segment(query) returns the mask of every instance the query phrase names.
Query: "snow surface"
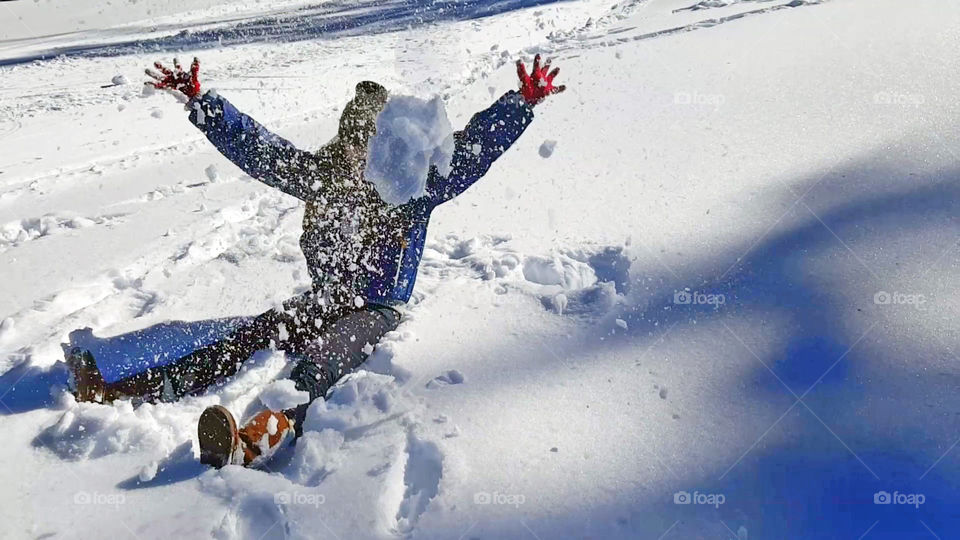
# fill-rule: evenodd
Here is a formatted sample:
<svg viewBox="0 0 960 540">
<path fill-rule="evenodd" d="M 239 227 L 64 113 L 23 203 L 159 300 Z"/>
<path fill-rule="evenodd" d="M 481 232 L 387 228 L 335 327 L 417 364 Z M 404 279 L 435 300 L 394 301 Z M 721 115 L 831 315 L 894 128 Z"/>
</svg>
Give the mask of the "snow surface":
<svg viewBox="0 0 960 540">
<path fill-rule="evenodd" d="M 275 411 L 279 411 L 295 407 L 301 404 L 309 401 L 309 392 L 296 390 L 294 381 L 287 379 L 282 379 L 271 382 L 258 397 L 265 408 Z"/>
<path fill-rule="evenodd" d="M 377 132 L 370 141 L 364 175 L 367 180 L 373 183 L 382 199 L 389 204 L 402 204 L 424 195 L 427 177 L 431 168 L 435 167 L 443 177 L 450 173 L 454 148 L 453 129 L 447 116 L 443 102 L 439 96 L 426 100 L 413 96 L 391 95 L 376 120 Z"/>
<path fill-rule="evenodd" d="M 958 232 L 960 5 L 934 0 L 792 0 L 701 2 L 690 0 L 459 1 L 235 2 L 212 0 L 129 2 L 0 2 L 0 405 L 5 465 L 0 470 L 0 536 L 12 538 L 827 538 L 951 538 L 960 527 L 955 509 L 960 479 Z M 259 351 L 234 379 L 172 405 L 79 404 L 66 392 L 61 345 L 75 329 L 105 340 L 173 321 L 206 322 L 260 313 L 310 286 L 299 245 L 302 204 L 247 178 L 187 123 L 183 106 L 163 93 L 144 96 L 137 83 L 151 61 L 200 54 L 204 84 L 305 149 L 328 141 L 357 80 L 377 80 L 399 95 L 441 95 L 455 129 L 515 84 L 514 59 L 538 53 L 553 57 L 569 90 L 537 106 L 535 122 L 480 183 L 434 213 L 417 287 L 400 328 L 386 336 L 366 364 L 308 410 L 304 435 L 262 471 L 199 466 L 195 424 L 204 407 L 219 403 L 245 419 L 262 407 L 261 395 L 291 368 L 281 351 Z M 547 139 L 558 142 L 549 160 L 537 154 Z M 916 505 L 874 503 L 884 493 Z M 103 88 L 120 73 L 132 84 Z"/>
</svg>

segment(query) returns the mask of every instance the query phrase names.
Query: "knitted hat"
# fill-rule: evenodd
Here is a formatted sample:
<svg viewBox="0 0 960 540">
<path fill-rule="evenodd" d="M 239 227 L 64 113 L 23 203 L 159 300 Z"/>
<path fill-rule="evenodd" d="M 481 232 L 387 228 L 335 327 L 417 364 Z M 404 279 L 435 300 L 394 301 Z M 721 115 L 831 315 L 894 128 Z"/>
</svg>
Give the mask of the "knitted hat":
<svg viewBox="0 0 960 540">
<path fill-rule="evenodd" d="M 382 111 L 388 96 L 387 90 L 378 83 L 370 81 L 362 81 L 356 85 L 356 96 L 345 106 L 339 122 L 339 139 L 344 143 L 361 148 L 366 148 L 370 138 L 375 132 L 377 115 Z"/>
</svg>

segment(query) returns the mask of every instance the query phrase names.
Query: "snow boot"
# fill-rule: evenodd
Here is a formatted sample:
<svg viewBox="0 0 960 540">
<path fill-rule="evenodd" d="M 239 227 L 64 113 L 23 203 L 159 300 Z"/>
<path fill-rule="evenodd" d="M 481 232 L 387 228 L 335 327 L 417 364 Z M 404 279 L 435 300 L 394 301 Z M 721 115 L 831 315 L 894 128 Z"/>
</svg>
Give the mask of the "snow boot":
<svg viewBox="0 0 960 540">
<path fill-rule="evenodd" d="M 110 391 L 90 352 L 79 348 L 74 348 L 66 357 L 69 372 L 68 387 L 78 402 L 108 403 L 115 398 Z"/>
<path fill-rule="evenodd" d="M 246 425 L 239 429 L 233 415 L 224 407 L 217 405 L 207 408 L 202 414 L 198 423 L 198 433 L 201 463 L 210 465 L 217 468 L 232 464 L 256 468 L 264 464 L 286 443 L 294 438 L 294 422 L 281 412 L 265 410 L 254 416 Z"/>
<path fill-rule="evenodd" d="M 89 351 L 79 348 L 75 348 L 65 355 L 68 368 L 68 377 L 67 386 L 78 402 L 89 402 L 108 404 L 120 399 L 131 399 L 136 403 L 161 400 L 165 389 L 164 383 L 168 383 L 160 371 L 156 374 L 148 371 L 115 383 L 107 383 L 98 367 L 94 358 Z"/>
</svg>

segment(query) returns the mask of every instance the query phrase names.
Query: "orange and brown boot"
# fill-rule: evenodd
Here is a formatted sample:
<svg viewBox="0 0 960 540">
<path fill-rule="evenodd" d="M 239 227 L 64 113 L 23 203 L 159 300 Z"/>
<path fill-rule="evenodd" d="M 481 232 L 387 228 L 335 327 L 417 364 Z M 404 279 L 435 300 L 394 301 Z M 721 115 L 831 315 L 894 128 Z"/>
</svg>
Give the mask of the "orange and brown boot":
<svg viewBox="0 0 960 540">
<path fill-rule="evenodd" d="M 286 443 L 294 438 L 294 422 L 282 413 L 266 410 L 257 414 L 245 425 L 239 429 L 233 416 L 226 408 L 216 405 L 207 408 L 202 414 L 198 423 L 198 435 L 201 454 L 200 459 L 202 463 L 218 468 L 231 464 L 242 465 L 246 467 L 258 467 L 266 462 Z"/>
</svg>

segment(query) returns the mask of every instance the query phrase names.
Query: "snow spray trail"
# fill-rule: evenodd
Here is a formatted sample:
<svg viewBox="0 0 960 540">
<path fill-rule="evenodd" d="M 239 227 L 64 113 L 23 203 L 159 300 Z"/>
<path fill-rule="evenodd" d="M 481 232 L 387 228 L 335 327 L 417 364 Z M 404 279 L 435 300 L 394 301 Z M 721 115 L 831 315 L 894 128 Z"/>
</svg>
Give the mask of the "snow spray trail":
<svg viewBox="0 0 960 540">
<path fill-rule="evenodd" d="M 209 49 L 241 44 L 275 42 L 293 42 L 325 38 L 385 33 L 433 23 L 467 20 L 493 16 L 520 9 L 557 3 L 565 0 L 509 0 L 497 2 L 489 0 L 396 0 L 358 6 L 354 3 L 334 2 L 305 7 L 288 14 L 259 17 L 232 25 L 194 30 L 179 25 L 171 26 L 168 30 L 179 30 L 177 34 L 144 40 L 131 37 L 124 41 L 68 46 L 23 56 L 0 59 L 0 67 L 27 63 L 59 56 L 76 57 L 104 57 L 134 54 L 171 52 L 187 49 Z M 136 27 L 130 29 L 132 34 L 141 34 L 152 29 Z"/>
</svg>

